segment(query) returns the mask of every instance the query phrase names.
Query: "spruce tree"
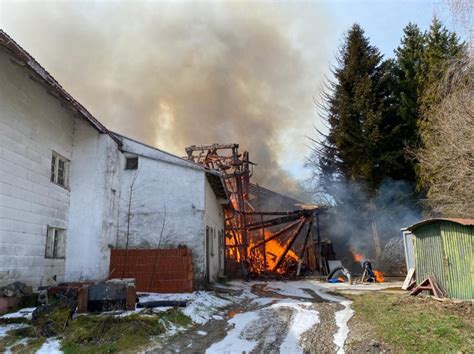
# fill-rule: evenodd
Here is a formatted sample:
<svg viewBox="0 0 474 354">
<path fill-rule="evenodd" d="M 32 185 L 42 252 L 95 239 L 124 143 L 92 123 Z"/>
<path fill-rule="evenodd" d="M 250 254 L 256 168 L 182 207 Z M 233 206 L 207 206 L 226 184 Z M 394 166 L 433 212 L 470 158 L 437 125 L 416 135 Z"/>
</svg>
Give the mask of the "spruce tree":
<svg viewBox="0 0 474 354">
<path fill-rule="evenodd" d="M 418 130 L 418 123 L 421 118 L 421 97 L 422 89 L 420 83 L 422 80 L 422 68 L 425 42 L 424 35 L 416 24 L 409 23 L 405 28 L 400 46 L 395 51 L 396 56 L 398 89 L 396 93 L 399 100 L 398 111 L 397 113 L 402 125 L 401 129 L 404 136 L 405 143 L 405 147 L 411 149 L 416 148 L 420 143 L 420 138 Z M 411 176 L 407 177 L 410 181 L 415 179 L 415 162 L 411 159 L 407 157 L 406 162 Z"/>
<path fill-rule="evenodd" d="M 370 187 L 375 187 L 379 178 L 377 159 L 380 137 L 379 127 L 381 119 L 379 108 L 378 81 L 380 77 L 380 63 L 382 57 L 377 48 L 370 44 L 361 27 L 355 23 L 348 32 L 338 60 L 338 66 L 334 72 L 335 81 L 328 97 L 327 108 L 327 120 L 330 128 L 328 132 L 325 153 L 322 162 L 329 173 L 338 172 L 343 179 L 358 182 L 362 182 Z"/>
</svg>

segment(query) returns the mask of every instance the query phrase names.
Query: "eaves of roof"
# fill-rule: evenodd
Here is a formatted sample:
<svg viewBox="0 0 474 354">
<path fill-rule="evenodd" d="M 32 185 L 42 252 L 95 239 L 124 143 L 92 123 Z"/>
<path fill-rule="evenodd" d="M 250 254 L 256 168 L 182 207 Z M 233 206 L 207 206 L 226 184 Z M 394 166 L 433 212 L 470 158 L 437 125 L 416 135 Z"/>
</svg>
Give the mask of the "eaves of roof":
<svg viewBox="0 0 474 354">
<path fill-rule="evenodd" d="M 406 228 L 407 230 L 412 231 L 422 226 L 439 222 L 444 221 L 456 223 L 465 226 L 474 226 L 474 219 L 462 218 L 433 218 L 431 219 L 424 220 L 422 221 L 414 224 Z"/>
<path fill-rule="evenodd" d="M 76 113 L 88 122 L 101 133 L 110 135 L 113 140 L 120 145 L 120 141 L 110 134 L 107 128 L 98 120 L 81 104 L 70 95 L 54 78 L 51 74 L 47 71 L 25 50 L 8 35 L 4 31 L 0 29 L 0 46 L 4 47 L 14 58 L 17 61 L 32 71 L 35 75 L 32 79 L 40 82 L 46 85 L 48 92 L 58 99 L 67 107 Z"/>
</svg>

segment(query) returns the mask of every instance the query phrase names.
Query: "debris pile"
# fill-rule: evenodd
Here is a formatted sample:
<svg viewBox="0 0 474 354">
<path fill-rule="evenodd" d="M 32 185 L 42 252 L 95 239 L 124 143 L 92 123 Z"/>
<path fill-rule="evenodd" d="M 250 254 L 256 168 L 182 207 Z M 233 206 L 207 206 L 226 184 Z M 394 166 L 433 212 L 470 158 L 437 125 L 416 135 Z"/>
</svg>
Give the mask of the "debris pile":
<svg viewBox="0 0 474 354">
<path fill-rule="evenodd" d="M 32 287 L 25 284 L 21 282 L 16 282 L 0 288 L 0 314 L 2 314 L 14 310 L 22 305 L 27 305 L 30 303 L 30 299 L 33 295 Z"/>
</svg>

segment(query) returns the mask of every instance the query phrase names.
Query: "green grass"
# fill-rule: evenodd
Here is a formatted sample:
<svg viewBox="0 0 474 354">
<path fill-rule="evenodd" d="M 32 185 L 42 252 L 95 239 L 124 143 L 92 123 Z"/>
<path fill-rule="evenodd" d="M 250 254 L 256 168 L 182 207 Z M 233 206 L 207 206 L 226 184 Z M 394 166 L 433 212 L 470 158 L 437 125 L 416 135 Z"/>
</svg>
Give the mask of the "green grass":
<svg viewBox="0 0 474 354">
<path fill-rule="evenodd" d="M 63 334 L 62 349 L 65 354 L 74 353 L 113 353 L 121 351 L 129 351 L 140 347 L 150 343 L 153 337 L 162 334 L 166 329 L 165 327 L 167 323 L 171 323 L 181 326 L 186 326 L 190 324 L 191 320 L 176 309 L 172 309 L 165 312 L 150 316 L 144 316 L 136 314 L 124 317 L 92 315 L 80 316 L 71 323 Z"/>
<path fill-rule="evenodd" d="M 30 327 L 21 328 L 12 330 L 7 333 L 4 337 L 0 338 L 0 352 L 7 352 L 7 349 L 14 353 L 33 353 L 41 347 L 45 340 L 45 338 L 37 338 L 36 333 L 34 328 L 30 326 Z M 25 342 L 19 342 L 24 339 L 28 340 Z"/>
<path fill-rule="evenodd" d="M 361 295 L 344 295 L 354 301 L 351 307 L 355 310 L 354 325 L 357 325 L 358 321 L 367 321 L 373 326 L 379 338 L 397 351 L 412 353 L 426 352 L 431 353 L 474 352 L 474 322 L 472 318 L 472 313 L 467 313 L 466 308 L 461 305 L 452 303 L 441 303 L 432 299 L 416 297 L 411 297 L 405 294 L 401 295 L 386 294 L 374 292 Z"/>
<path fill-rule="evenodd" d="M 41 335 L 40 329 L 44 321 L 52 320 L 54 329 L 61 339 L 62 349 L 65 354 L 78 353 L 109 353 L 133 351 L 152 342 L 153 338 L 165 332 L 168 324 L 185 327 L 192 323 L 191 319 L 177 309 L 173 309 L 153 315 L 145 315 L 135 314 L 128 316 L 82 315 L 72 320 L 67 321 L 63 308 L 59 308 L 47 315 L 29 327 L 10 331 L 6 336 L 0 339 L 0 352 L 4 352 L 8 347 L 12 352 L 27 353 L 35 352 L 46 340 Z M 28 338 L 28 343 L 19 344 L 23 338 Z M 24 320 L 12 321 L 8 322 L 24 322 Z"/>
</svg>

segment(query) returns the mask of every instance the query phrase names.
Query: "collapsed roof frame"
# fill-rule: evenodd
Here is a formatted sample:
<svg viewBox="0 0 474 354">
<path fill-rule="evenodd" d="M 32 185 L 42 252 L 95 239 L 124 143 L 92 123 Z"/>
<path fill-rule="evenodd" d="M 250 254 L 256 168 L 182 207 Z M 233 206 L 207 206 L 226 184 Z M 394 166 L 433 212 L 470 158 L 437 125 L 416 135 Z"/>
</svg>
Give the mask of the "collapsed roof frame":
<svg viewBox="0 0 474 354">
<path fill-rule="evenodd" d="M 289 251 L 298 261 L 298 269 L 296 273 L 298 275 L 305 256 L 314 260 L 309 267 L 313 270 L 317 267 L 315 251 L 313 245 L 312 232 L 315 216 L 317 225 L 319 226 L 318 214 L 323 208 L 300 209 L 291 211 L 256 211 L 249 201 L 250 178 L 253 174 L 253 168 L 256 164 L 250 161 L 248 152 L 239 153 L 239 144 L 215 144 L 198 146 L 193 145 L 186 148 L 187 159 L 210 169 L 222 172 L 230 194 L 231 203 L 226 207 L 225 214 L 226 257 L 237 260 L 242 276 L 262 274 L 275 275 L 288 273 L 289 268 L 288 259 Z M 270 242 L 278 242 L 280 246 L 278 254 L 272 254 L 266 248 Z M 295 242 L 301 234 L 304 238 L 301 249 L 297 252 L 293 251 Z M 317 235 L 319 244 L 320 238 L 318 230 Z M 273 257 L 271 262 L 267 257 Z M 280 227 L 277 231 L 274 227 Z M 260 190 L 258 186 L 258 195 Z"/>
</svg>

